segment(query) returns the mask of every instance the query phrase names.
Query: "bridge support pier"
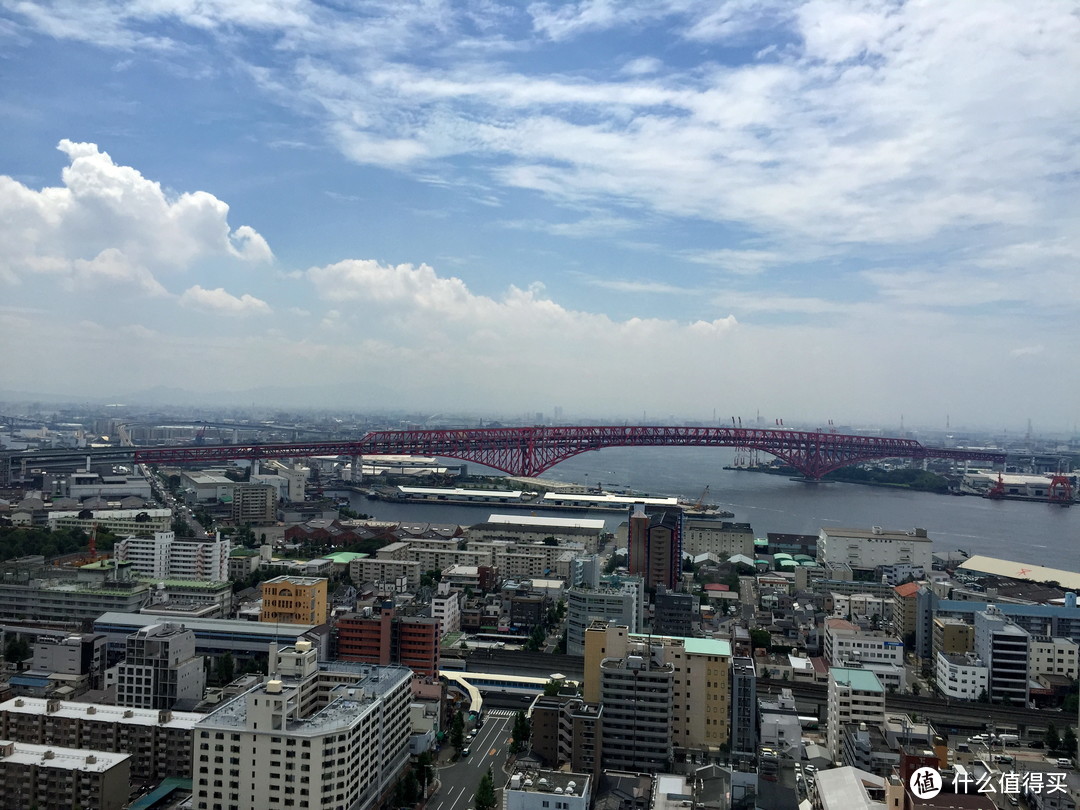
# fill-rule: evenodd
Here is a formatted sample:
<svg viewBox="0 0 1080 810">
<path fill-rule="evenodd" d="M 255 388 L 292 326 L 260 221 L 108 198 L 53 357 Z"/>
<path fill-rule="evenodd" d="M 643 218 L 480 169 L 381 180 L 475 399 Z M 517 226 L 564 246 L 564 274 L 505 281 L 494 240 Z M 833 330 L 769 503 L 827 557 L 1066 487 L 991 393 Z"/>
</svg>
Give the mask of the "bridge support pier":
<svg viewBox="0 0 1080 810">
<path fill-rule="evenodd" d="M 362 475 L 361 456 L 358 454 L 352 456 L 351 472 L 350 476 L 352 484 L 359 484 L 362 480 Z"/>
</svg>

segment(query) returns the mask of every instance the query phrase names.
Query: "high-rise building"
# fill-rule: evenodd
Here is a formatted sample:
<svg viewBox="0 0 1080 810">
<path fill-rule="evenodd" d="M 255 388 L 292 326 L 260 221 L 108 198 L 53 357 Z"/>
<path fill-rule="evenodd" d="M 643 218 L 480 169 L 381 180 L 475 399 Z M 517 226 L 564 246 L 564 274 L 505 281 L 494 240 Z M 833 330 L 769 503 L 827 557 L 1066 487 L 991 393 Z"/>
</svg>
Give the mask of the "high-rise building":
<svg viewBox="0 0 1080 810">
<path fill-rule="evenodd" d="M 295 647 L 271 652 L 270 670 L 275 676 L 209 714 L 195 725 L 193 752 L 193 797 L 195 810 L 265 810 L 270 807 L 325 808 L 344 810 L 380 806 L 409 760 L 409 716 L 411 672 L 404 667 L 363 667 L 346 682 L 332 687 L 322 683 L 315 651 L 308 642 L 298 642 Z"/>
<path fill-rule="evenodd" d="M 300 624 L 325 624 L 328 618 L 328 582 L 326 578 L 284 575 L 262 583 L 262 606 L 260 614 L 260 622 L 280 622 Z"/>
<path fill-rule="evenodd" d="M 602 736 L 602 755 L 604 769 L 658 772 L 669 770 L 673 757 L 672 710 L 675 694 L 675 666 L 664 660 L 662 648 L 654 649 L 644 645 L 623 658 L 605 658 L 600 665 L 600 701 L 603 707 Z"/>
<path fill-rule="evenodd" d="M 975 653 L 989 669 L 989 696 L 992 701 L 1010 702 L 1016 705 L 1027 706 L 1030 697 L 1029 684 L 1029 661 L 1031 637 L 1028 632 L 1011 621 L 995 605 L 988 605 L 986 609 L 975 614 L 974 627 L 974 639 Z"/>
<path fill-rule="evenodd" d="M 567 611 L 567 651 L 571 656 L 584 654 L 586 630 L 598 620 L 629 628 L 630 632 L 641 632 L 644 628 L 644 583 L 641 577 L 625 577 L 602 582 L 599 589 L 571 588 L 566 591 Z"/>
<path fill-rule="evenodd" d="M 274 486 L 267 484 L 240 484 L 233 487 L 231 518 L 237 525 L 274 523 L 276 517 L 276 510 L 278 498 L 278 489 Z"/>
<path fill-rule="evenodd" d="M 362 613 L 352 613 L 337 617 L 336 626 L 339 659 L 385 665 L 395 664 L 407 667 L 419 675 L 437 676 L 439 671 L 441 636 L 439 619 L 398 615 L 392 602 L 386 602 L 376 610 L 367 609 Z"/>
<path fill-rule="evenodd" d="M 876 675 L 872 672 L 861 669 L 833 667 L 829 669 L 826 742 L 834 761 L 839 761 L 843 750 L 843 734 L 847 724 L 865 722 L 869 726 L 879 727 L 884 723 L 885 701 L 885 691 Z"/>
<path fill-rule="evenodd" d="M 652 629 L 655 634 L 660 635 L 687 637 L 692 635 L 694 620 L 699 617 L 699 599 L 695 594 L 671 592 L 661 585 L 657 590 L 654 602 L 655 611 Z"/>
<path fill-rule="evenodd" d="M 208 581 L 226 581 L 230 578 L 228 564 L 230 544 L 219 535 L 214 538 L 177 538 L 172 531 L 154 532 L 150 535 L 131 535 L 117 542 L 113 556 L 119 562 L 130 562 L 137 573 L 161 579 L 174 579 Z"/>
<path fill-rule="evenodd" d="M 100 634 L 75 634 L 60 638 L 44 636 L 36 641 L 33 648 L 33 669 L 39 672 L 47 672 L 59 677 L 78 694 L 89 689 L 102 689 L 104 680 L 106 637 Z"/>
<path fill-rule="evenodd" d="M 205 683 L 204 657 L 195 655 L 195 634 L 179 625 L 171 623 L 162 623 L 141 629 L 127 638 L 125 658 L 118 666 L 117 681 L 117 705 L 149 709 L 168 710 L 174 708 L 180 700 L 193 706 L 203 698 Z"/>
<path fill-rule="evenodd" d="M 583 698 L 590 703 L 602 702 L 601 675 L 603 662 L 609 659 L 624 661 L 631 656 L 672 664 L 674 672 L 671 712 L 671 747 L 677 757 L 693 755 L 698 758 L 717 756 L 722 746 L 730 744 L 731 697 L 730 682 L 731 644 L 725 640 L 671 637 L 631 634 L 626 627 L 597 622 L 586 632 Z M 606 726 L 609 708 L 605 705 L 603 709 Z M 606 731 L 604 741 L 606 759 Z"/>
<path fill-rule="evenodd" d="M 628 534 L 628 567 L 631 575 L 641 575 L 648 590 L 661 585 L 674 590 L 681 576 L 682 554 L 682 511 L 676 508 L 647 510 L 643 504 L 635 504 L 630 511 Z"/>
<path fill-rule="evenodd" d="M 758 711 L 756 689 L 756 673 L 753 659 L 748 657 L 732 657 L 731 662 L 731 737 L 730 750 L 734 758 L 754 758 L 757 753 L 757 717 Z"/>
</svg>

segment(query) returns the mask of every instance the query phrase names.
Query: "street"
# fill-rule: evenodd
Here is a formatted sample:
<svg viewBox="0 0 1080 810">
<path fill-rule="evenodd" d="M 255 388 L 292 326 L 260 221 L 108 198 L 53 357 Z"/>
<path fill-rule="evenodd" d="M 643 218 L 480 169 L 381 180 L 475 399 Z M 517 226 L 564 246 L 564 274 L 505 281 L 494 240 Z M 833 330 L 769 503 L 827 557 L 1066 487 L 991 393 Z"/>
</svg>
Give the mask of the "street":
<svg viewBox="0 0 1080 810">
<path fill-rule="evenodd" d="M 454 764 L 439 767 L 438 776 L 441 784 L 438 792 L 429 799 L 428 810 L 466 810 L 471 807 L 478 785 L 490 766 L 496 790 L 501 790 L 507 778 L 502 769 L 508 757 L 513 717 L 496 716 L 492 713 L 505 711 L 493 709 L 484 711 L 483 726 L 473 740 L 465 743 L 471 754 L 462 757 Z"/>
</svg>

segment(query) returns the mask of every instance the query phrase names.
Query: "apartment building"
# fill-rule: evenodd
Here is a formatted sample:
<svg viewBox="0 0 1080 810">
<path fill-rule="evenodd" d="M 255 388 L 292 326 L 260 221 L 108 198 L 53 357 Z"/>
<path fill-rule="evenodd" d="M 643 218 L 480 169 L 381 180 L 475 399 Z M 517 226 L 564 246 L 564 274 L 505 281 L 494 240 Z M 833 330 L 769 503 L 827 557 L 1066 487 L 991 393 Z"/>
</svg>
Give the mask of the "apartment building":
<svg viewBox="0 0 1080 810">
<path fill-rule="evenodd" d="M 663 660 L 663 651 L 644 647 L 624 657 L 603 659 L 599 667 L 600 700 L 604 713 L 602 725 L 602 757 L 604 769 L 652 772 L 663 772 L 670 769 L 673 758 L 673 706 L 676 693 L 674 664 Z"/>
<path fill-rule="evenodd" d="M 148 709 L 170 710 L 180 702 L 193 706 L 202 699 L 205 687 L 204 657 L 195 655 L 196 640 L 193 632 L 173 623 L 163 623 L 140 629 L 128 637 L 124 660 L 119 663 L 117 670 L 117 705 Z"/>
<path fill-rule="evenodd" d="M 975 614 L 974 631 L 974 651 L 989 669 L 989 695 L 992 701 L 1010 702 L 1016 705 L 1027 706 L 1030 697 L 1029 680 L 1030 634 L 1007 618 L 995 605 L 989 605 L 986 609 Z"/>
<path fill-rule="evenodd" d="M 503 791 L 503 807 L 507 810 L 588 810 L 592 804 L 591 777 L 588 773 L 538 770 L 519 768 L 508 778 Z"/>
<path fill-rule="evenodd" d="M 136 779 L 151 783 L 170 776 L 187 778 L 191 776 L 192 731 L 196 722 L 205 715 L 195 713 L 151 710 L 26 697 L 13 699 L 0 704 L 0 739 L 43 745 L 54 745 L 74 749 L 131 754 L 132 774 Z"/>
<path fill-rule="evenodd" d="M 608 622 L 629 628 L 631 632 L 641 632 L 644 628 L 644 583 L 640 577 L 626 577 L 599 589 L 572 588 L 567 590 L 567 653 L 571 655 L 584 655 L 586 630 L 597 620 Z"/>
<path fill-rule="evenodd" d="M 369 608 L 362 612 L 339 616 L 336 623 L 338 658 L 347 661 L 358 661 L 381 665 L 395 664 L 410 668 L 416 675 L 437 676 L 440 666 L 441 635 L 439 620 L 429 617 L 398 615 L 392 602 L 387 602 L 373 610 Z"/>
<path fill-rule="evenodd" d="M 869 726 L 880 727 L 885 721 L 885 690 L 875 673 L 862 669 L 831 667 L 829 671 L 827 710 L 826 744 L 834 761 L 839 761 L 843 751 L 843 731 L 848 724 L 865 722 Z"/>
<path fill-rule="evenodd" d="M 1030 644 L 1029 675 L 1032 679 L 1039 675 L 1058 675 L 1071 681 L 1078 679 L 1078 664 L 1080 664 L 1080 645 L 1066 638 L 1046 636 L 1032 636 Z"/>
<path fill-rule="evenodd" d="M 756 673 L 753 659 L 746 657 L 732 657 L 731 662 L 731 737 L 730 750 L 733 757 L 753 759 L 757 754 L 757 729 L 758 709 L 756 687 Z"/>
<path fill-rule="evenodd" d="M 278 488 L 269 484 L 237 484 L 233 489 L 231 507 L 231 519 L 238 525 L 252 524 L 254 525 L 275 523 L 278 498 Z"/>
<path fill-rule="evenodd" d="M 572 771 L 591 774 L 595 780 L 600 778 L 602 759 L 602 705 L 587 703 L 575 696 L 559 695 L 555 696 L 539 696 L 532 705 L 530 718 L 531 724 L 530 743 L 533 755 L 539 758 L 542 763 L 554 769 L 568 765 Z"/>
<path fill-rule="evenodd" d="M 974 651 L 974 625 L 960 619 L 945 617 L 938 617 L 932 620 L 932 635 L 931 652 L 935 659 L 938 654 L 942 653 L 956 655 Z"/>
<path fill-rule="evenodd" d="M 298 624 L 324 624 L 328 618 L 328 580 L 324 578 L 285 575 L 267 581 L 262 584 L 262 606 L 260 614 L 260 622 L 282 622 Z"/>
<path fill-rule="evenodd" d="M 79 694 L 89 689 L 101 689 L 103 685 L 106 656 L 106 637 L 99 634 L 73 634 L 62 638 L 43 636 L 38 638 L 33 647 L 33 669 L 39 672 L 50 673 L 54 680 L 62 680 Z"/>
<path fill-rule="evenodd" d="M 114 559 L 119 562 L 129 562 L 136 573 L 159 579 L 228 581 L 229 577 L 229 561 L 230 543 L 219 536 L 212 538 L 177 538 L 171 530 L 144 535 L 129 535 L 117 543 L 114 550 Z"/>
<path fill-rule="evenodd" d="M 630 511 L 627 545 L 629 574 L 643 577 L 646 588 L 653 589 L 660 585 L 674 590 L 681 576 L 682 556 L 682 531 L 683 527 L 682 510 L 675 508 L 649 511 L 642 504 L 635 504 Z"/>
<path fill-rule="evenodd" d="M 941 694 L 947 697 L 965 700 L 977 700 L 985 690 L 989 695 L 989 669 L 974 653 L 955 653 L 939 652 L 936 657 L 935 676 L 936 687 Z"/>
<path fill-rule="evenodd" d="M 287 661 L 277 663 L 279 674 L 205 716 L 195 725 L 193 752 L 193 803 L 196 810 L 258 810 L 274 807 L 318 808 L 340 810 L 377 806 L 385 799 L 409 760 L 409 716 L 411 671 L 401 667 L 366 667 L 348 683 L 320 692 L 318 664 L 311 646 L 301 641 Z"/>
<path fill-rule="evenodd" d="M 597 622 L 586 631 L 583 698 L 590 703 L 602 702 L 600 674 L 604 660 L 612 659 L 625 662 L 629 656 L 673 666 L 670 746 L 676 756 L 719 757 L 721 746 L 730 745 L 731 702 L 730 673 L 732 652 L 730 642 L 723 640 L 656 636 L 631 633 L 627 627 Z M 604 705 L 605 726 L 609 707 Z M 604 737 L 605 757 L 607 741 Z"/>
<path fill-rule="evenodd" d="M 131 768 L 130 755 L 73 749 L 0 740 L 0 808 L 45 808 L 78 807 L 82 810 L 120 810 L 128 803 Z"/>
</svg>

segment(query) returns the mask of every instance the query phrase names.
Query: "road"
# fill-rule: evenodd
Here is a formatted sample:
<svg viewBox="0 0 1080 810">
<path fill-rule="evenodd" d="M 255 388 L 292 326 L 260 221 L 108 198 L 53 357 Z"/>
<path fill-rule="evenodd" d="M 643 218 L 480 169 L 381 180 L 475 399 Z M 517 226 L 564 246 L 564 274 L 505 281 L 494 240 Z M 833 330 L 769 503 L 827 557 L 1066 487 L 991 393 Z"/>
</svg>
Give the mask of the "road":
<svg viewBox="0 0 1080 810">
<path fill-rule="evenodd" d="M 503 767 L 508 757 L 513 718 L 509 716 L 494 716 L 493 711 L 502 714 L 502 710 L 491 709 L 484 712 L 484 724 L 473 741 L 466 743 L 471 753 L 451 765 L 440 767 L 438 773 L 441 788 L 428 800 L 428 810 L 466 810 L 472 806 L 477 787 L 489 767 L 492 771 L 496 790 L 500 791 L 507 779 Z"/>
</svg>

